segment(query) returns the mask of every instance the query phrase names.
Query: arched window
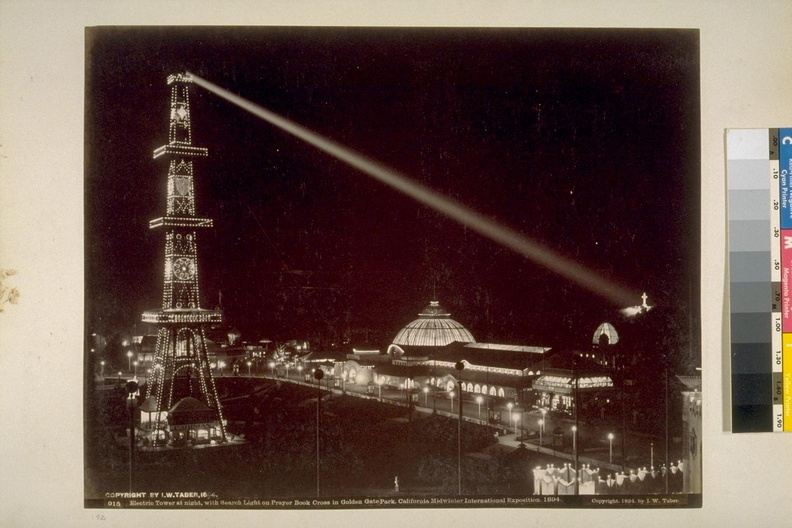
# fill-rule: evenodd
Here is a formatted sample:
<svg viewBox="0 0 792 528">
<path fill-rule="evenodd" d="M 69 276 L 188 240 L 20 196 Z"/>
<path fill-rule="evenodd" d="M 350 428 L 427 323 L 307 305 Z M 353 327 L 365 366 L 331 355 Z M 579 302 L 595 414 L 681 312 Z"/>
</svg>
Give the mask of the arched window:
<svg viewBox="0 0 792 528">
<path fill-rule="evenodd" d="M 503 388 L 500 388 L 499 387 L 497 396 L 502 398 L 505 397 L 505 392 Z"/>
<path fill-rule="evenodd" d="M 490 388 L 490 390 L 489 394 L 492 396 L 496 396 L 497 392 L 495 387 L 494 386 Z"/>
<path fill-rule="evenodd" d="M 481 390 L 483 394 L 487 394 L 488 393 L 488 389 L 487 385 L 483 385 L 481 388 Z"/>
<path fill-rule="evenodd" d="M 474 392 L 478 394 L 481 393 L 481 386 L 478 384 L 476 384 L 474 388 Z"/>
</svg>

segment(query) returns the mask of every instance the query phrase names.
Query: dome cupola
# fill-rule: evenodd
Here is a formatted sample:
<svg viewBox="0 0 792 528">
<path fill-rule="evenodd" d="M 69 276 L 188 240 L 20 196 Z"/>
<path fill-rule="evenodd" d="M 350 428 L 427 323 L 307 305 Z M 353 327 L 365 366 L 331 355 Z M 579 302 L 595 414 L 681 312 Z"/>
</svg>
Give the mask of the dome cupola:
<svg viewBox="0 0 792 528">
<path fill-rule="evenodd" d="M 463 325 L 450 318 L 450 314 L 436 301 L 431 301 L 429 305 L 419 314 L 419 318 L 413 321 L 400 330 L 393 341 L 395 345 L 418 346 L 429 346 L 436 347 L 445 346 L 455 342 L 468 343 L 475 342 L 475 338 Z"/>
</svg>

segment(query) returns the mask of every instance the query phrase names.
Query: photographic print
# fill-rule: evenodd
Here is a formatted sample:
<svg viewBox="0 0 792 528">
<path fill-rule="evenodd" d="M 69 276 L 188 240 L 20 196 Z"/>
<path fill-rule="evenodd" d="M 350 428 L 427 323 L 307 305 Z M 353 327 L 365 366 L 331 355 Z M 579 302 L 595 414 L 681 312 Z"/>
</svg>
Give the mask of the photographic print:
<svg viewBox="0 0 792 528">
<path fill-rule="evenodd" d="M 698 30 L 685 29 L 576 29 L 289 27 L 105 27 L 86 28 L 85 155 L 85 279 L 84 422 L 85 506 L 89 508 L 250 509 L 624 507 L 701 507 L 702 493 L 700 306 L 700 119 Z"/>
</svg>

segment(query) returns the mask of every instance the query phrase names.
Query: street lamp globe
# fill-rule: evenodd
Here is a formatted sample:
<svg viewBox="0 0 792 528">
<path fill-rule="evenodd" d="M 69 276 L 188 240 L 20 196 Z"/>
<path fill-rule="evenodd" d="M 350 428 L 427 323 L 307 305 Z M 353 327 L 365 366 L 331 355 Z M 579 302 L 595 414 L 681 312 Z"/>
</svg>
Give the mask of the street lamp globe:
<svg viewBox="0 0 792 528">
<path fill-rule="evenodd" d="M 612 465 L 613 461 L 613 442 L 614 436 L 613 432 L 608 434 L 609 446 L 609 461 Z"/>
</svg>

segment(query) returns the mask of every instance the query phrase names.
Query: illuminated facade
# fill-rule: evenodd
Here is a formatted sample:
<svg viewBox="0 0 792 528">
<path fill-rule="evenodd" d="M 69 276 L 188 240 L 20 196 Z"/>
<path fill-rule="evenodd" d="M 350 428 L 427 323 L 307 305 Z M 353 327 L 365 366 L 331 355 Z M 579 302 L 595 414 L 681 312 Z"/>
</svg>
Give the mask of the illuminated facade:
<svg viewBox="0 0 792 528">
<path fill-rule="evenodd" d="M 199 287 L 198 230 L 212 226 L 212 219 L 197 217 L 195 204 L 194 159 L 208 156 L 207 149 L 193 146 L 189 92 L 192 80 L 188 75 L 178 74 L 167 77 L 170 88 L 170 118 L 168 143 L 154 151 L 154 158 L 168 161 L 167 186 L 167 206 L 165 216 L 151 221 L 150 228 L 165 230 L 164 283 L 161 309 L 143 312 L 142 321 L 158 326 L 156 348 L 145 399 L 141 409 L 141 429 L 143 445 L 181 447 L 227 442 L 227 438 L 222 411 L 207 354 L 206 326 L 221 323 L 221 311 L 201 308 Z"/>
<path fill-rule="evenodd" d="M 338 388 L 350 385 L 367 386 L 369 394 L 376 394 L 381 388 L 411 391 L 416 395 L 422 393 L 436 397 L 448 397 L 453 391 L 467 401 L 486 403 L 488 421 L 500 422 L 499 410 L 513 404 L 572 414 L 580 401 L 583 412 L 590 415 L 611 413 L 617 404 L 613 375 L 615 354 L 619 337 L 613 325 L 604 322 L 595 332 L 591 349 L 583 351 L 536 346 L 476 342 L 470 332 L 434 300 L 419 314 L 419 318 L 400 330 L 384 353 L 379 350 L 355 350 L 343 360 L 335 361 L 332 375 Z M 463 367 L 461 371 L 456 368 L 460 362 Z M 422 400 L 414 396 L 413 402 Z"/>
<path fill-rule="evenodd" d="M 597 363 L 593 357 L 585 357 L 593 354 L 583 353 L 564 350 L 559 350 L 547 359 L 542 375 L 536 378 L 533 383 L 533 389 L 537 396 L 537 406 L 557 411 L 572 412 L 579 401 L 586 397 L 583 402 L 584 406 L 594 405 L 599 407 L 610 403 L 610 395 L 614 388 L 613 380 L 608 370 Z M 599 401 L 601 395 L 605 395 L 603 402 Z"/>
<path fill-rule="evenodd" d="M 460 391 L 466 400 L 479 396 L 486 397 L 487 405 L 493 408 L 508 402 L 531 403 L 532 382 L 541 372 L 541 365 L 549 348 L 543 347 L 476 342 L 471 332 L 458 322 L 436 301 L 432 302 L 419 314 L 419 318 L 409 323 L 397 333 L 384 355 L 377 350 L 359 351 L 347 355 L 347 361 L 336 363 L 335 376 L 346 383 L 421 391 L 425 389 L 436 395 Z M 456 366 L 460 361 L 464 366 L 461 376 Z"/>
</svg>

